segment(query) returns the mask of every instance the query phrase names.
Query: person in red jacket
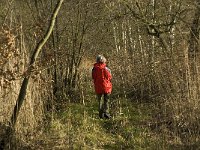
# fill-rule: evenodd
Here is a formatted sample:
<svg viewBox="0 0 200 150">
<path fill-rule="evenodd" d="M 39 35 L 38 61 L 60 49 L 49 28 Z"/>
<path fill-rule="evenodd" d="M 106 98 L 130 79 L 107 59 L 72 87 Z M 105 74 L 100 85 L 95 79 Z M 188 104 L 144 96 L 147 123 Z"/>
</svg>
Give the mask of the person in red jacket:
<svg viewBox="0 0 200 150">
<path fill-rule="evenodd" d="M 112 89 L 112 85 L 111 81 L 112 77 L 110 69 L 106 66 L 106 59 L 104 56 L 100 55 L 98 55 L 96 59 L 96 63 L 95 63 L 93 68 L 92 71 L 92 76 L 94 84 L 95 91 L 97 95 L 97 97 L 99 104 L 99 116 L 100 118 L 104 118 L 109 119 L 110 117 L 108 110 L 109 112 L 109 104 L 108 106 L 109 100 L 109 96 L 111 93 Z M 104 97 L 102 101 L 102 96 Z"/>
</svg>

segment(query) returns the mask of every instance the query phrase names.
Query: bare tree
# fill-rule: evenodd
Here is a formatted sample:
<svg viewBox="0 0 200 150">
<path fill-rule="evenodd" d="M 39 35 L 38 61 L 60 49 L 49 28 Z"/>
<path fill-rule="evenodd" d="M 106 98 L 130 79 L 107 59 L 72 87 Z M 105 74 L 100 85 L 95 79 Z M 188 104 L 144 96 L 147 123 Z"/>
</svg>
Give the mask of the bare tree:
<svg viewBox="0 0 200 150">
<path fill-rule="evenodd" d="M 42 48 L 50 36 L 54 27 L 55 21 L 56 18 L 60 8 L 63 2 L 63 0 L 60 0 L 57 4 L 52 15 L 51 21 L 49 25 L 48 29 L 44 37 L 37 45 L 31 58 L 29 66 L 27 70 L 27 74 L 24 79 L 22 83 L 22 85 L 16 103 L 11 119 L 10 125 L 11 125 L 9 129 L 7 129 L 5 136 L 5 137 L 1 142 L 1 149 L 4 149 L 5 144 L 8 136 L 11 135 L 12 130 L 15 128 L 16 123 L 18 115 L 20 111 L 20 109 L 23 103 L 24 99 L 26 95 L 26 92 L 30 77 L 35 65 L 36 60 Z"/>
</svg>

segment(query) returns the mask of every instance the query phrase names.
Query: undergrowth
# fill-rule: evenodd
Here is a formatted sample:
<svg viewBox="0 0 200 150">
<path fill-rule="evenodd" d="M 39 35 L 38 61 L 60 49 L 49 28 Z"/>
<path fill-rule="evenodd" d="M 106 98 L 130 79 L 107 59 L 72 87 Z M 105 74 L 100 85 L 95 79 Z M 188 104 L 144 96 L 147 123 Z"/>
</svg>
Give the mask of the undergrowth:
<svg viewBox="0 0 200 150">
<path fill-rule="evenodd" d="M 73 149 L 84 149 L 88 150 L 93 149 L 128 149 L 132 150 L 134 149 L 138 150 L 149 149 L 167 149 L 166 143 L 164 137 L 153 133 L 149 127 L 148 122 L 150 122 L 153 111 L 149 108 L 154 108 L 148 104 L 143 104 L 136 102 L 132 102 L 129 100 L 120 98 L 116 101 L 120 101 L 120 111 L 112 111 L 117 108 L 110 108 L 113 118 L 108 120 L 100 119 L 98 118 L 97 101 L 93 100 L 87 102 L 83 105 L 79 103 L 68 103 L 58 112 L 54 114 L 54 118 L 51 122 L 46 128 L 44 133 L 33 139 L 32 142 L 32 149 L 43 149 L 47 150 L 54 149 L 62 150 Z M 28 146 L 30 150 L 31 146 Z"/>
<path fill-rule="evenodd" d="M 187 145 L 183 144 L 181 137 L 172 130 L 170 122 L 166 120 L 167 116 L 163 116 L 157 105 L 151 102 L 141 102 L 123 98 L 111 99 L 111 106 L 110 111 L 113 118 L 108 120 L 103 119 L 99 119 L 97 102 L 94 97 L 87 101 L 86 100 L 84 105 L 80 103 L 65 103 L 59 111 L 53 113 L 51 121 L 46 124 L 45 128 L 39 130 L 33 135 L 27 135 L 27 139 L 23 141 L 17 140 L 16 147 L 21 150 L 25 149 L 34 150 L 66 150 L 70 149 L 77 150 L 75 149 L 92 150 L 159 150 L 184 149 L 197 149 L 198 145 Z"/>
</svg>

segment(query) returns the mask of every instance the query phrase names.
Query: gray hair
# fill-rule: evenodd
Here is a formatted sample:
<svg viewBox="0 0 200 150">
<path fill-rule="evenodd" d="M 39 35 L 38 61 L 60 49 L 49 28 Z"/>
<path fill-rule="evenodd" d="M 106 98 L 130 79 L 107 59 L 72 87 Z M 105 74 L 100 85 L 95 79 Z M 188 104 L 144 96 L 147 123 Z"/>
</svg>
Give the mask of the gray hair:
<svg viewBox="0 0 200 150">
<path fill-rule="evenodd" d="M 96 62 L 99 63 L 105 63 L 106 62 L 106 58 L 104 56 L 100 55 L 99 54 L 96 58 Z"/>
</svg>

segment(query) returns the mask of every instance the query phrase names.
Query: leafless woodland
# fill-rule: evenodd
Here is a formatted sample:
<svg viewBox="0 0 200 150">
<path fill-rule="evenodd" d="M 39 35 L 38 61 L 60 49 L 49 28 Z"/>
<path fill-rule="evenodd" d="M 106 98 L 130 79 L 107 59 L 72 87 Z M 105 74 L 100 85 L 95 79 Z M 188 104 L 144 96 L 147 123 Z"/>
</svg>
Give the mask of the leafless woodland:
<svg viewBox="0 0 200 150">
<path fill-rule="evenodd" d="M 0 110 L 1 140 L 9 127 L 14 128 L 15 134 L 21 140 L 36 136 L 36 132 L 43 129 L 48 122 L 53 119 L 58 110 L 68 103 L 79 103 L 83 105 L 89 101 L 92 87 L 91 70 L 97 54 L 103 54 L 108 60 L 108 64 L 112 71 L 113 77 L 113 91 L 112 96 L 114 100 L 122 97 L 141 103 L 151 103 L 155 104 L 155 113 L 152 117 L 158 128 L 164 124 L 168 129 L 171 135 L 179 135 L 180 140 L 183 145 L 190 145 L 200 143 L 199 135 L 200 127 L 200 85 L 199 68 L 200 62 L 199 55 L 200 47 L 199 43 L 200 39 L 200 0 L 194 0 L 120 0 L 64 0 L 62 3 L 57 15 L 53 17 L 56 8 L 61 1 L 57 0 L 0 0 Z M 48 39 L 44 41 L 51 26 L 53 27 Z M 22 88 L 23 81 L 27 79 L 27 87 Z M 150 123 L 150 128 L 154 129 L 154 123 Z M 20 93 L 25 97 L 20 97 Z"/>
</svg>

